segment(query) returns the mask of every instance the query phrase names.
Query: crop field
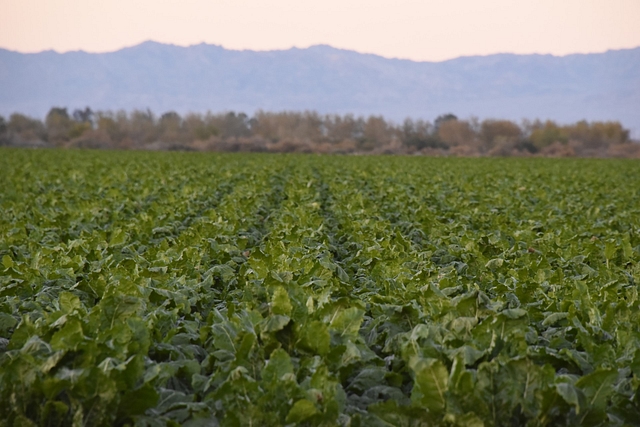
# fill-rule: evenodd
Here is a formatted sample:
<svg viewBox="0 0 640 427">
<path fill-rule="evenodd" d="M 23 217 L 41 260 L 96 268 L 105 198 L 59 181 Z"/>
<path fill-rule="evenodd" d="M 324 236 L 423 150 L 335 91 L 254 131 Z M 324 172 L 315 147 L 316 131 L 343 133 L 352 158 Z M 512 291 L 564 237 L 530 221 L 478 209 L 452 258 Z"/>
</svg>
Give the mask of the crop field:
<svg viewBox="0 0 640 427">
<path fill-rule="evenodd" d="M 511 426 L 640 425 L 640 162 L 617 160 L 469 159 L 26 150 L 0 150 L 0 426 L 218 426 Z"/>
</svg>

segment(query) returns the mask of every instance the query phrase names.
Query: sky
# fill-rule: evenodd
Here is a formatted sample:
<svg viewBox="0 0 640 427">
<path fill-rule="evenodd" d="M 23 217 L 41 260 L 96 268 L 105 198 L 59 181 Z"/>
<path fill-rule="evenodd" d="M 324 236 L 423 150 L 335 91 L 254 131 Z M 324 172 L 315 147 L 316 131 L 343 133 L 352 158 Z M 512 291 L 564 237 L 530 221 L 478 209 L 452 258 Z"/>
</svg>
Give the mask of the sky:
<svg viewBox="0 0 640 427">
<path fill-rule="evenodd" d="M 461 56 L 500 53 L 536 53 L 560 55 L 597 52 L 640 46 L 640 0 L 393 0 L 108 0 L 0 0 L 0 47 L 21 52 L 36 52 L 51 49 L 61 52 L 80 50 L 95 52 L 113 51 L 148 40 L 185 46 L 203 42 L 233 49 L 270 50 L 321 44 L 394 58 L 401 58 L 419 61 L 439 61 Z"/>
</svg>

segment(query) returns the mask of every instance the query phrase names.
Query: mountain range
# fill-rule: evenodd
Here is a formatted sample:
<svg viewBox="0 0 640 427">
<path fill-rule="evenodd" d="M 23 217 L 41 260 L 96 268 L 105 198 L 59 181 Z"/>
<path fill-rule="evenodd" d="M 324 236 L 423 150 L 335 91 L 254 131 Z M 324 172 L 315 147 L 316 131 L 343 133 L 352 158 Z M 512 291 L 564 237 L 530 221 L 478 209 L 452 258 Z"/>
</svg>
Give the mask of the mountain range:
<svg viewBox="0 0 640 427">
<path fill-rule="evenodd" d="M 452 113 L 460 117 L 523 119 L 551 119 L 564 123 L 586 120 L 620 120 L 636 137 L 640 136 L 640 47 L 592 54 L 574 54 L 565 56 L 500 54 L 464 57 L 440 62 L 422 62 L 388 58 L 320 45 L 307 48 L 269 51 L 229 50 L 217 45 L 203 44 L 182 47 L 148 41 L 135 46 L 108 53 L 66 52 L 45 51 L 29 54 L 0 49 L 0 114 L 6 115 L 16 111 L 42 118 L 53 105 L 72 109 L 88 106 L 95 110 L 150 109 L 156 113 L 169 112 L 243 111 L 250 114 L 259 109 L 272 111 L 291 110 L 315 110 L 322 113 L 367 115 L 374 114 L 398 121 L 408 117 L 432 120 L 442 113 Z"/>
</svg>

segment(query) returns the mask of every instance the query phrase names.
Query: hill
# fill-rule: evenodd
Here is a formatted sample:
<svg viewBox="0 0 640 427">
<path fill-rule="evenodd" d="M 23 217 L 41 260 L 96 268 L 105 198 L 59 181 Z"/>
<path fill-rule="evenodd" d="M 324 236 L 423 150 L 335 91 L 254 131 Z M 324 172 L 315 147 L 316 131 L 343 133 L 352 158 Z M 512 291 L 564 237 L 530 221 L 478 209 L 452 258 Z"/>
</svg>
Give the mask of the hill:
<svg viewBox="0 0 640 427">
<path fill-rule="evenodd" d="M 320 112 L 378 114 L 398 121 L 408 116 L 433 120 L 439 114 L 451 112 L 461 117 L 473 115 L 483 118 L 493 117 L 517 120 L 524 118 L 553 119 L 562 122 L 574 122 L 578 120 L 619 120 L 637 136 L 640 128 L 640 48 L 565 56 L 501 54 L 461 58 L 440 62 L 420 62 L 388 58 L 320 45 L 302 49 L 295 48 L 277 51 L 237 51 L 205 44 L 182 47 L 151 42 L 108 53 L 69 52 L 60 54 L 53 51 L 27 54 L 0 49 L 0 115 L 17 111 L 41 117 L 54 105 L 76 108 L 88 105 L 95 109 L 118 109 L 149 108 L 156 112 L 218 111 L 293 110 L 313 109 Z"/>
</svg>

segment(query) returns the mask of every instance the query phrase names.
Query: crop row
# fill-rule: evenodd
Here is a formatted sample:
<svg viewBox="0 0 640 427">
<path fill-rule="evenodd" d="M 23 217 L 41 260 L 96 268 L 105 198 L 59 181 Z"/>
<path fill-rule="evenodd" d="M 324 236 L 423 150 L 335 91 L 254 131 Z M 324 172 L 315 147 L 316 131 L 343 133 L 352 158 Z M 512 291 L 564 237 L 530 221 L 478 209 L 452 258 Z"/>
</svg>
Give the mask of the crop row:
<svg viewBox="0 0 640 427">
<path fill-rule="evenodd" d="M 550 161 L 217 155 L 206 156 L 175 153 L 108 153 L 6 150 L 0 164 L 6 188 L 0 195 L 0 425 L 350 425 L 633 425 L 640 417 L 640 342 L 637 282 L 640 278 L 640 175 L 634 161 Z"/>
</svg>

